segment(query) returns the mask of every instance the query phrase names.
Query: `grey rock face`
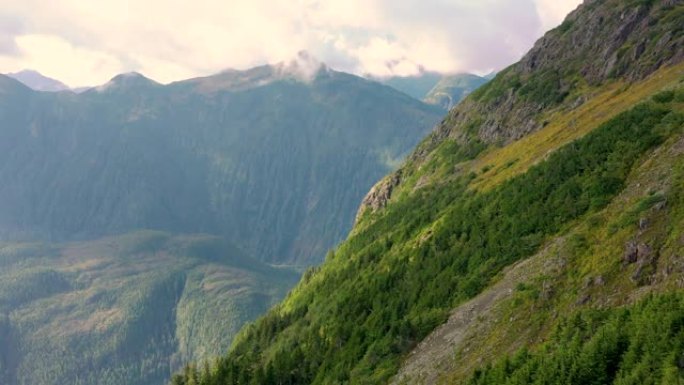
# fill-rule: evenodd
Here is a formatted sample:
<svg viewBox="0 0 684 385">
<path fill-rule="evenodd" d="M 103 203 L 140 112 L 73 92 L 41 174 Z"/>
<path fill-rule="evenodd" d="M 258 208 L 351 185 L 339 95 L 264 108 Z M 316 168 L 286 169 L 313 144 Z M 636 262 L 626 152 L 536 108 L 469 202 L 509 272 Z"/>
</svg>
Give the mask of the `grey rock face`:
<svg viewBox="0 0 684 385">
<path fill-rule="evenodd" d="M 623 263 L 626 264 L 631 264 L 636 262 L 638 257 L 638 247 L 635 241 L 629 241 L 626 245 L 624 254 L 623 255 Z"/>
<path fill-rule="evenodd" d="M 397 172 L 392 174 L 374 186 L 364 198 L 356 217 L 356 223 L 361 218 L 367 209 L 374 211 L 384 207 L 391 197 L 393 190 L 401 181 L 401 172 Z"/>
<path fill-rule="evenodd" d="M 630 82 L 644 78 L 662 66 L 677 63 L 684 59 L 684 38 L 683 34 L 673 35 L 672 23 L 680 23 L 684 20 L 662 17 L 673 6 L 667 1 L 657 1 L 650 5 L 636 3 L 629 5 L 617 0 L 586 2 L 580 7 L 589 9 L 575 11 L 569 15 L 561 26 L 549 32 L 536 43 L 533 48 L 521 61 L 502 72 L 479 98 L 472 98 L 454 113 L 453 123 L 439 128 L 448 131 L 450 137 L 462 137 L 464 126 L 485 116 L 478 130 L 479 137 L 487 142 L 516 140 L 540 128 L 541 124 L 535 118 L 540 111 L 559 102 L 576 87 L 578 76 L 591 85 L 598 85 L 615 78 L 623 78 Z M 542 93 L 556 93 L 557 98 L 544 99 Z M 501 88 L 503 92 L 491 92 L 494 87 Z"/>
</svg>

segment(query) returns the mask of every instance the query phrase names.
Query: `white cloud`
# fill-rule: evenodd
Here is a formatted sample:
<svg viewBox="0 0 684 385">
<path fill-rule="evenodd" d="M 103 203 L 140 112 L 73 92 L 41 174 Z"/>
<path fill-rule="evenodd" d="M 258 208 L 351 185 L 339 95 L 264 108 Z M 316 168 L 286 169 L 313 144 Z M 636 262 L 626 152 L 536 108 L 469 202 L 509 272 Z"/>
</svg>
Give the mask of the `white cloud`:
<svg viewBox="0 0 684 385">
<path fill-rule="evenodd" d="M 351 72 L 381 75 L 415 73 L 421 68 L 443 72 L 484 71 L 500 68 L 518 59 L 547 28 L 556 25 L 580 0 L 238 0 L 60 0 L 0 0 L 0 20 L 19 20 L 22 30 L 8 34 L 0 26 L 0 73 L 32 68 L 76 86 L 103 83 L 118 72 L 139 71 L 161 82 L 209 74 L 228 68 L 245 68 L 260 64 L 287 61 L 303 49 L 335 68 Z"/>
<path fill-rule="evenodd" d="M 63 38 L 51 35 L 21 35 L 14 40 L 18 50 L 22 56 L 0 56 L 0 67 L 15 69 L 26 68 L 39 68 L 45 75 L 59 79 L 63 79 L 67 84 L 76 86 L 87 84 L 98 84 L 102 79 L 101 74 L 115 74 L 123 71 L 125 67 L 115 55 L 83 48 L 75 47 Z"/>
<path fill-rule="evenodd" d="M 537 0 L 537 9 L 541 19 L 543 28 L 547 30 L 557 26 L 561 23 L 567 14 L 576 8 L 581 2 L 581 0 Z"/>
</svg>

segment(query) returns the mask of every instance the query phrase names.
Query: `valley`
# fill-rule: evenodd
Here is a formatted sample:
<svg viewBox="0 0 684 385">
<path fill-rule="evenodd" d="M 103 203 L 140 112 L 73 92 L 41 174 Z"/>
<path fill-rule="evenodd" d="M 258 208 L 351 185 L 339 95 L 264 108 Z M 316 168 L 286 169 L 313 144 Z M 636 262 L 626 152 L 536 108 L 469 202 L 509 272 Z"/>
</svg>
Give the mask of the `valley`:
<svg viewBox="0 0 684 385">
<path fill-rule="evenodd" d="M 3 384 L 139 384 L 162 383 L 188 360 L 210 359 L 227 350 L 233 336 L 244 323 L 255 318 L 281 299 L 298 278 L 298 273 L 282 268 L 274 268 L 247 257 L 233 246 L 218 237 L 206 235 L 173 236 L 160 231 L 141 231 L 89 241 L 64 243 L 0 243 L 0 323 L 4 342 L 0 351 L 0 379 Z"/>
</svg>

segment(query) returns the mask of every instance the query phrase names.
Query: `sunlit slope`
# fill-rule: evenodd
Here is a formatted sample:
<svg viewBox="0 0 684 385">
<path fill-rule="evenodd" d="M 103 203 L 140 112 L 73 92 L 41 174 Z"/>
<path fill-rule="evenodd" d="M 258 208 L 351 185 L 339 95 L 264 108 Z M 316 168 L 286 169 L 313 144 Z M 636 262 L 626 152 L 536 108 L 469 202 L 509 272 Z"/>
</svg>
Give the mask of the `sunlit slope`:
<svg viewBox="0 0 684 385">
<path fill-rule="evenodd" d="M 579 106 L 552 110 L 544 115 L 545 127 L 503 147 L 489 147 L 471 161 L 461 163 L 454 167 L 449 150 L 458 145 L 457 141 L 447 140 L 440 144 L 420 168 L 420 175 L 404 182 L 394 194 L 400 195 L 402 191 L 410 192 L 431 183 L 443 183 L 451 178 L 472 172 L 476 178 L 471 182 L 471 187 L 477 189 L 489 189 L 512 177 L 525 171 L 532 165 L 539 162 L 561 146 L 579 138 L 594 129 L 598 125 L 610 119 L 641 101 L 658 92 L 677 86 L 684 77 L 684 63 L 673 66 L 662 68 L 646 79 L 635 83 L 627 83 L 620 81 L 612 82 L 608 85 L 587 90 L 584 97 L 585 101 Z"/>
<path fill-rule="evenodd" d="M 532 257 L 511 267 L 496 278 L 492 286 L 476 297 L 453 310 L 448 321 L 429 336 L 407 357 L 394 383 L 430 384 L 466 382 L 476 369 L 482 369 L 491 363 L 503 364 L 506 355 L 514 355 L 522 346 L 537 351 L 552 347 L 556 328 L 565 328 L 565 333 L 579 333 L 589 340 L 589 335 L 602 327 L 609 314 L 621 314 L 622 310 L 596 312 L 591 309 L 609 309 L 633 305 L 650 294 L 675 293 L 674 297 L 681 301 L 682 285 L 681 237 L 684 227 L 682 213 L 682 173 L 684 162 L 683 123 L 680 118 L 676 132 L 660 146 L 640 157 L 637 166 L 631 172 L 621 193 L 604 209 L 575 221 L 557 236 L 546 240 L 540 251 Z M 664 383 L 675 383 L 664 368 L 673 362 L 665 360 L 655 364 L 648 358 L 638 371 L 626 361 L 623 373 L 606 373 L 612 378 L 601 383 L 611 383 L 616 378 L 635 376 L 630 383 L 645 383 L 645 376 Z M 568 330 L 568 323 L 576 317 L 595 317 L 598 313 L 600 320 L 587 330 L 580 329 L 585 321 L 575 324 L 577 330 Z M 616 360 L 627 359 L 629 349 L 638 349 L 638 342 L 633 340 L 632 348 L 616 346 Z M 497 383 L 500 367 L 473 383 Z M 669 299 L 657 299 L 644 306 L 662 307 L 663 313 L 671 308 Z M 672 329 L 673 334 L 660 330 L 649 338 L 666 338 L 678 341 L 677 329 Z M 684 93 L 679 82 L 679 99 L 671 105 L 681 114 L 684 109 Z M 557 380 L 570 372 L 547 373 L 546 381 Z M 654 353 L 668 355 L 670 347 L 653 345 Z M 670 92 L 664 92 L 655 98 L 669 98 Z M 637 362 L 646 356 L 637 355 L 631 358 Z M 621 324 L 621 327 L 635 329 L 635 325 Z M 528 378 L 520 383 L 536 383 Z M 591 360 L 601 362 L 597 355 Z"/>
</svg>

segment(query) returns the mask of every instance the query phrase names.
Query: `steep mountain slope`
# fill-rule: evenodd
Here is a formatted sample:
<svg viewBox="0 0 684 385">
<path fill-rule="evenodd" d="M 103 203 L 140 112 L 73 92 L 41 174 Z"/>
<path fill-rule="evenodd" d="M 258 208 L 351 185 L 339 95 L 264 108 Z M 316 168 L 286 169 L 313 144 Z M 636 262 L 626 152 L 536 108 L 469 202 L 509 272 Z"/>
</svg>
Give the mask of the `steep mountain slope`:
<svg viewBox="0 0 684 385">
<path fill-rule="evenodd" d="M 684 233 L 681 221 L 682 168 L 684 160 L 684 138 L 680 116 L 679 131 L 655 150 L 649 152 L 640 159 L 640 165 L 632 170 L 621 193 L 603 210 L 574 222 L 560 235 L 546 241 L 544 246 L 537 254 L 507 270 L 496 283 L 472 300 L 454 309 L 448 321 L 432 333 L 410 354 L 393 383 L 429 384 L 440 383 L 460 383 L 466 381 L 476 368 L 503 354 L 514 354 L 521 347 L 531 348 L 552 335 L 552 330 L 578 313 L 584 317 L 594 309 L 605 309 L 631 304 L 652 294 L 675 292 L 681 299 L 683 275 L 679 240 Z M 675 76 L 668 76 L 672 85 L 678 85 L 678 111 L 684 107 L 684 67 L 679 65 Z M 661 335 L 649 336 L 655 339 L 665 337 L 677 340 L 677 336 L 660 331 Z M 543 144 L 543 130 L 529 138 Z M 663 375 L 657 367 L 650 376 L 656 379 Z M 507 383 L 502 379 L 494 382 L 490 376 L 488 383 Z M 528 378 L 521 383 L 536 383 Z M 540 383 L 554 383 L 547 378 Z M 667 97 L 668 91 L 656 98 Z M 664 379 L 662 383 L 678 383 Z M 578 379 L 569 383 L 584 383 Z M 595 355 L 592 360 L 601 361 Z M 647 383 L 642 379 L 635 383 Z"/>
<path fill-rule="evenodd" d="M 36 71 L 30 70 L 24 70 L 19 72 L 6 75 L 21 82 L 28 87 L 34 90 L 38 91 L 53 92 L 66 91 L 70 89 L 68 86 L 57 80 L 45 76 Z"/>
<path fill-rule="evenodd" d="M 472 74 L 457 74 L 455 75 L 449 75 L 442 77 L 438 83 L 427 93 L 423 99 L 426 103 L 440 106 L 446 110 L 449 110 L 456 105 L 468 95 L 489 81 L 488 79 Z"/>
<path fill-rule="evenodd" d="M 236 249 L 218 238 L 204 235 L 172 236 L 163 232 L 144 231 L 92 241 L 63 244 L 24 243 L 18 244 L 0 243 L 0 384 L 162 384 L 185 362 L 192 359 L 207 359 L 225 351 L 237 330 L 243 323 L 256 317 L 281 298 L 299 276 L 292 271 L 272 268 L 245 257 Z"/>
<path fill-rule="evenodd" d="M 224 236 L 250 255 L 267 261 L 307 265 L 319 262 L 328 248 L 340 241 L 351 225 L 356 204 L 376 179 L 395 167 L 412 146 L 438 121 L 439 110 L 375 83 L 323 68 L 306 79 L 289 66 L 265 66 L 251 70 L 227 72 L 210 78 L 192 80 L 164 86 L 136 74 L 121 75 L 104 85 L 79 94 L 30 93 L 23 89 L 0 96 L 0 180 L 0 237 L 10 240 L 23 239 L 63 240 L 86 239 L 144 228 L 190 233 L 201 232 Z"/>
<path fill-rule="evenodd" d="M 427 366 L 427 373 L 443 370 L 449 382 L 472 379 L 473 383 L 499 383 L 510 372 L 524 384 L 526 375 L 540 366 L 542 354 L 528 353 L 474 373 L 475 368 L 503 356 L 512 347 L 542 343 L 555 323 L 561 326 L 544 348 L 553 354 L 553 365 L 543 379 L 578 384 L 593 374 L 599 383 L 636 383 L 652 374 L 653 383 L 684 380 L 684 373 L 673 355 L 684 342 L 678 318 L 682 273 L 678 268 L 682 233 L 679 209 L 681 154 L 678 148 L 684 128 L 684 4 L 680 1 L 592 0 L 582 5 L 558 28 L 546 34 L 526 56 L 456 107 L 398 170 L 378 183 L 365 198 L 349 238 L 329 255 L 321 268 L 310 270 L 286 300 L 240 334 L 227 356 L 202 375 L 190 366 L 174 383 L 222 383 L 373 384 L 390 382 L 421 383 L 423 362 L 443 362 L 444 355 L 432 360 L 429 352 L 462 352 L 445 366 Z M 592 305 L 609 307 L 604 313 L 581 313 L 578 319 L 593 319 L 587 328 L 573 330 L 562 318 Z M 599 331 L 635 325 L 656 342 L 647 354 L 637 332 L 626 332 L 604 339 Z M 482 306 L 492 321 L 483 325 L 461 320 L 469 305 Z M 676 294 L 634 305 L 647 285 Z M 665 180 L 667 171 L 672 172 L 671 189 L 651 190 L 638 180 Z M 562 354 L 568 343 L 587 357 L 575 364 Z M 424 339 L 453 313 L 456 327 Z M 567 245 L 573 253 L 559 262 L 547 257 Z M 672 330 L 661 335 L 646 328 L 661 321 Z M 633 305 L 633 317 L 625 317 L 614 306 Z M 423 341 L 414 356 L 429 355 L 415 360 L 406 354 Z M 515 287 L 516 294 L 512 297 L 495 292 Z M 532 302 L 541 307 L 539 315 L 524 305 Z M 526 264 L 503 273 L 507 267 L 530 258 Z M 662 311 L 660 318 L 644 315 L 654 308 Z M 654 175 L 647 170 L 656 163 L 664 166 Z M 668 275 L 661 285 L 655 277 L 661 271 Z M 447 342 L 434 350 L 428 347 L 441 339 Z M 395 378 L 398 369 L 407 358 L 405 369 Z M 562 369 L 574 365 L 576 372 L 567 373 Z M 457 329 L 464 323 L 474 327 L 466 330 Z M 662 212 L 664 201 L 673 210 Z M 653 357 L 668 356 L 665 364 Z M 583 346 L 582 338 L 597 342 Z M 622 288 L 619 296 L 612 295 L 614 288 Z M 563 280 L 553 281 L 557 272 Z"/>
</svg>

